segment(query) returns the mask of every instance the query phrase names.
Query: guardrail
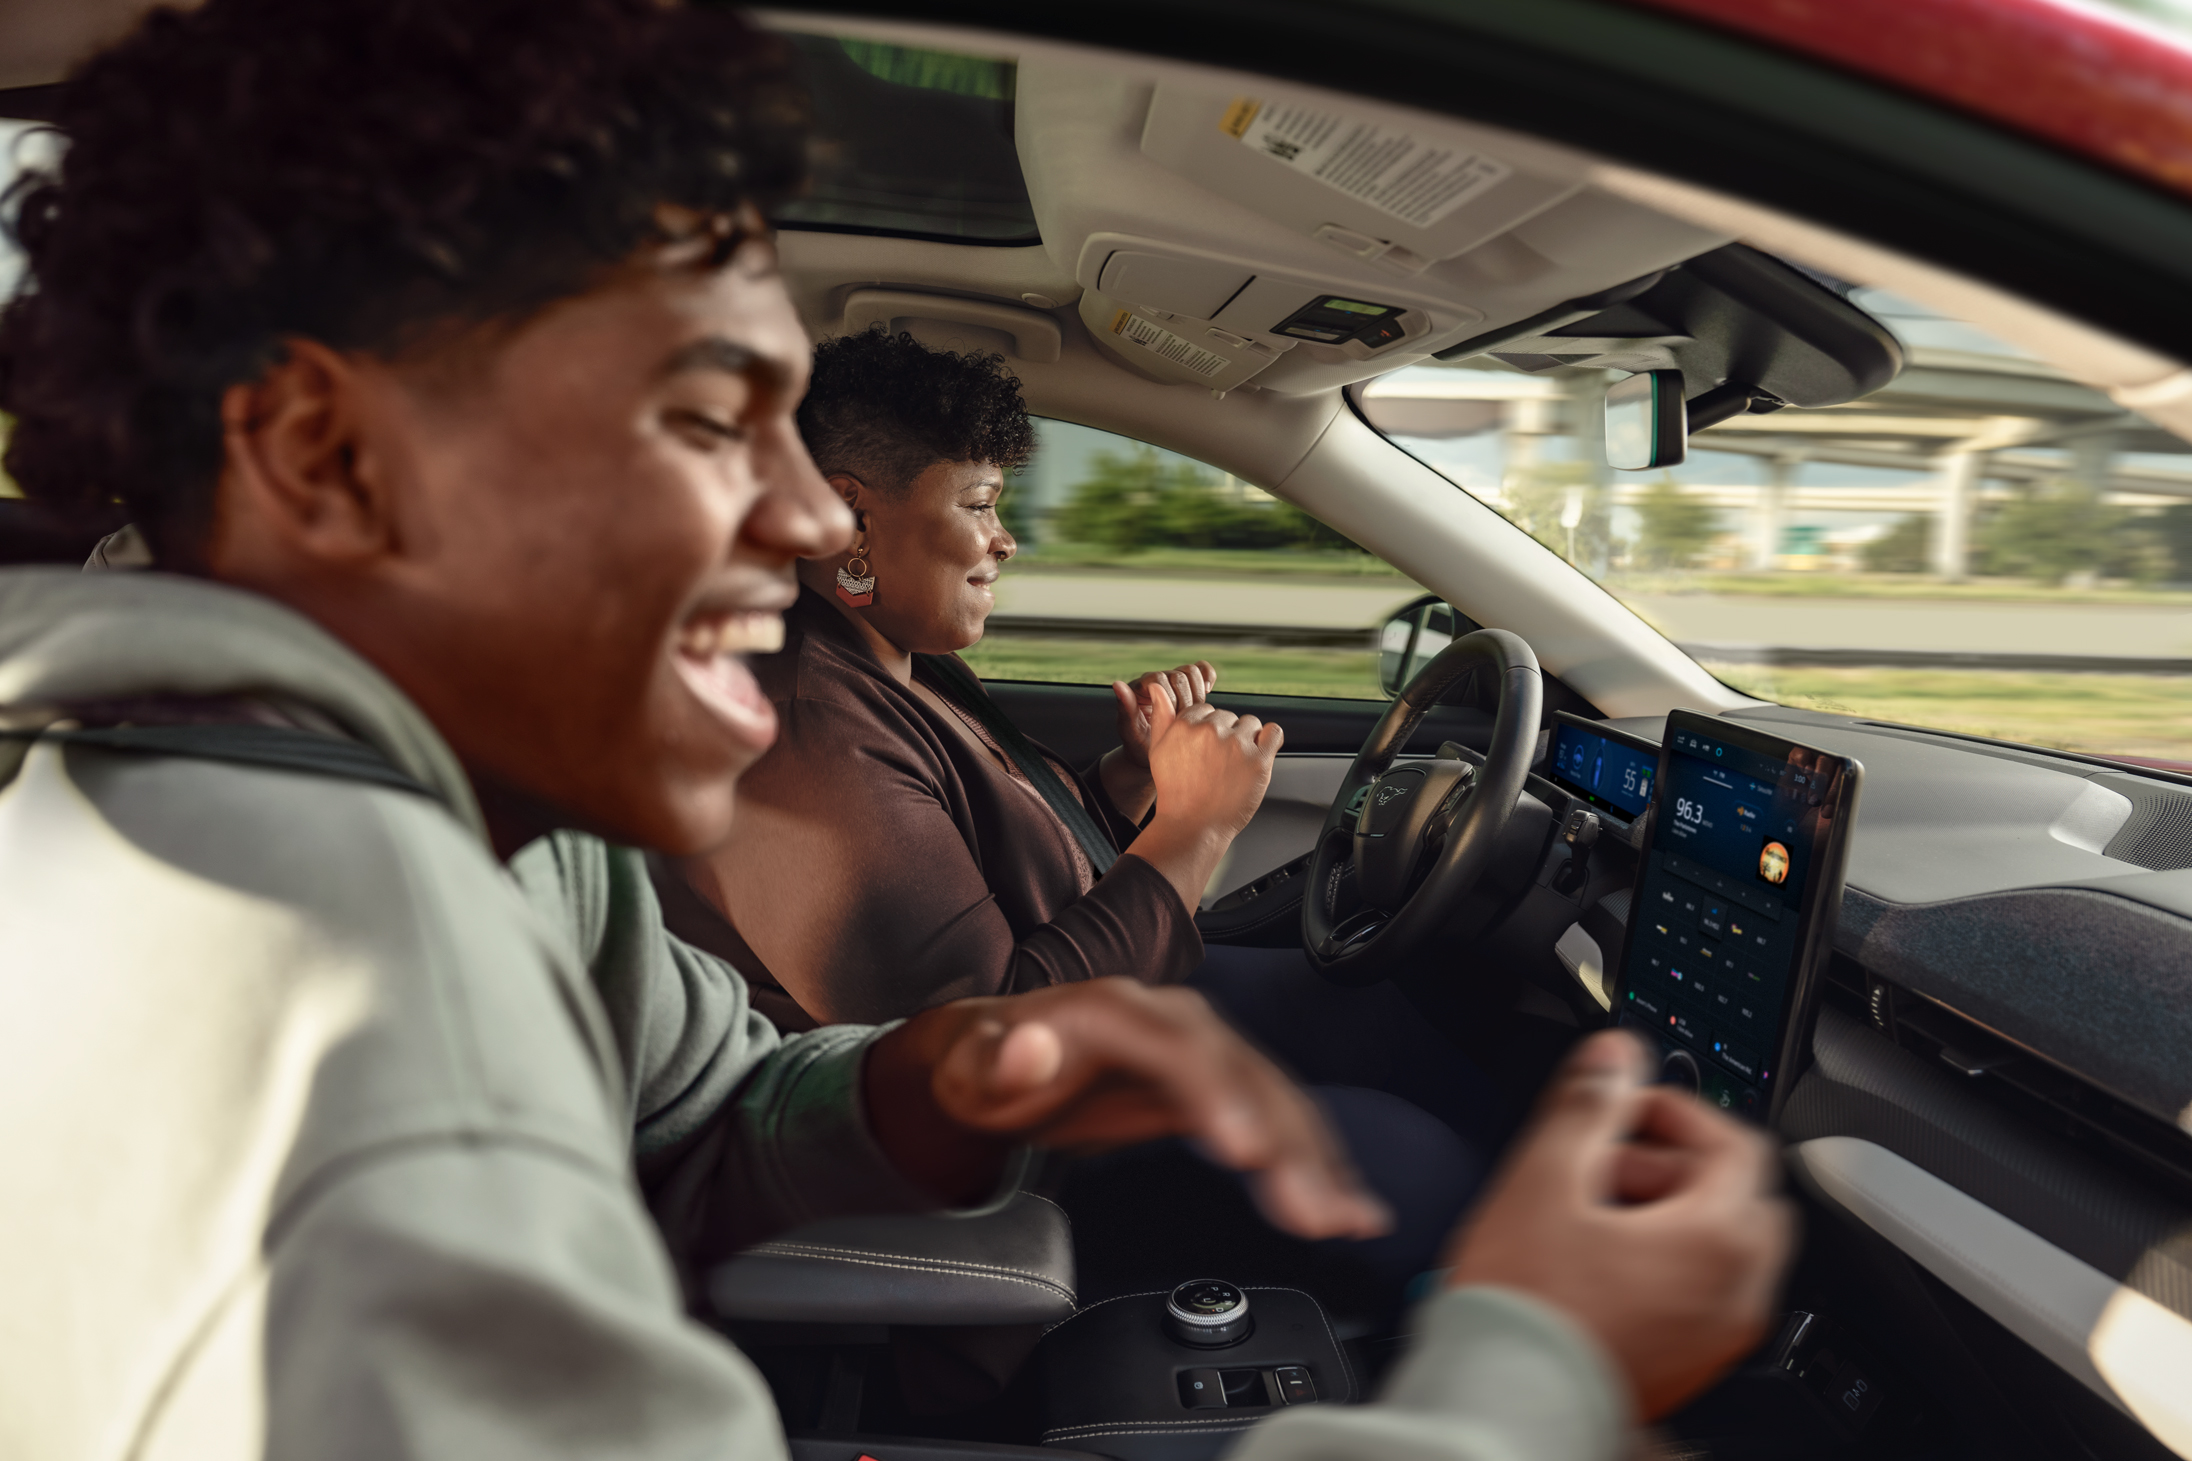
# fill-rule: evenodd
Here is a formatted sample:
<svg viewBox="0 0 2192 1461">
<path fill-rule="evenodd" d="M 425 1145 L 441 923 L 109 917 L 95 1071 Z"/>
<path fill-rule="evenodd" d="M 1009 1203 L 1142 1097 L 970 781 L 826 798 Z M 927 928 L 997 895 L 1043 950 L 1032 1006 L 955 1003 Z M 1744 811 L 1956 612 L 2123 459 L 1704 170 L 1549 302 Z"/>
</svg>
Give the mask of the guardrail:
<svg viewBox="0 0 2192 1461">
<path fill-rule="evenodd" d="M 1785 647 L 1714 643 L 1682 643 L 1677 646 L 1696 660 L 1787 667 L 1927 668 L 2023 672 L 2112 673 L 2156 675 L 2192 675 L 2192 658 L 2054 654 L 2025 652 L 1984 652 L 1814 647 Z"/>
<path fill-rule="evenodd" d="M 986 634 L 1007 637 L 1036 637 L 1242 644 L 1284 647 L 1369 650 L 1377 648 L 1377 631 L 1373 628 L 1184 623 L 1156 620 L 993 614 L 987 622 Z"/>
<path fill-rule="evenodd" d="M 1854 667 L 1951 669 L 2021 672 L 2107 673 L 2192 676 L 2192 658 L 1773 646 L 1691 642 L 1676 646 L 1699 661 L 1788 667 Z M 1043 637 L 1122 641 L 1130 640 L 1369 651 L 1378 648 L 1376 628 L 1185 623 L 1158 620 L 993 614 L 986 633 L 1000 637 Z"/>
</svg>

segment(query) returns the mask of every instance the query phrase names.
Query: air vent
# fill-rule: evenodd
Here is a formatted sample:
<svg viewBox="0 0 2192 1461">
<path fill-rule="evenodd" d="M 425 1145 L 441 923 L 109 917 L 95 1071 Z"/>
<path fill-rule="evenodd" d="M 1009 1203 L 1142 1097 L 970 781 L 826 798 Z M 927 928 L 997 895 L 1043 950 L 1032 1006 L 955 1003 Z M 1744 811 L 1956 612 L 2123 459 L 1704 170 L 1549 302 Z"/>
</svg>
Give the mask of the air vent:
<svg viewBox="0 0 2192 1461">
<path fill-rule="evenodd" d="M 2192 868 L 2192 794 L 2129 776 L 2101 775 L 2091 779 L 2127 797 L 2134 804 L 2130 816 L 2104 849 L 2104 854 L 2154 871 Z"/>
</svg>

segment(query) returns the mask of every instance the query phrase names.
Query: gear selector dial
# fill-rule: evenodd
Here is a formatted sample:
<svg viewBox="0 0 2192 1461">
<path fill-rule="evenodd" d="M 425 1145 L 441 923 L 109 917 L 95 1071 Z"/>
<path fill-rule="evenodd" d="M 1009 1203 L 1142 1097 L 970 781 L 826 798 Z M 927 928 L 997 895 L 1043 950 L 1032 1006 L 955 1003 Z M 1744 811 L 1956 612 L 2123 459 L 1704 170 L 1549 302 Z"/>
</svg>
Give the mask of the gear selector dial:
<svg viewBox="0 0 2192 1461">
<path fill-rule="evenodd" d="M 1238 1286 L 1217 1279 L 1197 1279 L 1181 1284 L 1172 1291 L 1166 1306 L 1166 1329 L 1180 1343 L 1203 1348 L 1215 1348 L 1233 1345 L 1248 1337 L 1253 1327 L 1246 1295 Z"/>
</svg>

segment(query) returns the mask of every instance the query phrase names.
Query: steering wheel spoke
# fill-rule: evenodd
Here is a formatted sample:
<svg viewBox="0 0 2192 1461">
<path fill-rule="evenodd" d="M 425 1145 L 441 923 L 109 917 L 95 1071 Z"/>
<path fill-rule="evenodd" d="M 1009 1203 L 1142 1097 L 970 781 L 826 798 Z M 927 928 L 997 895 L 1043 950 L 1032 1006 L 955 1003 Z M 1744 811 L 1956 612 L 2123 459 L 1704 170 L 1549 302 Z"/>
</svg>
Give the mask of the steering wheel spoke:
<svg viewBox="0 0 2192 1461">
<path fill-rule="evenodd" d="M 1418 673 L 1372 730 L 1333 803 L 1312 864 L 1312 887 L 1322 894 L 1303 900 L 1303 945 L 1312 965 L 1337 982 L 1363 985 L 1384 978 L 1436 934 L 1449 912 L 1481 882 L 1519 797 L 1536 747 L 1543 693 L 1536 658 L 1523 639 L 1501 630 L 1479 630 L 1453 642 Z M 1400 753 L 1424 716 L 1464 676 L 1487 666 L 1495 671 L 1501 695 L 1489 751 L 1482 758 L 1449 741 L 1435 759 L 1400 759 Z M 1342 910 L 1339 890 L 1350 866 L 1360 907 Z"/>
</svg>

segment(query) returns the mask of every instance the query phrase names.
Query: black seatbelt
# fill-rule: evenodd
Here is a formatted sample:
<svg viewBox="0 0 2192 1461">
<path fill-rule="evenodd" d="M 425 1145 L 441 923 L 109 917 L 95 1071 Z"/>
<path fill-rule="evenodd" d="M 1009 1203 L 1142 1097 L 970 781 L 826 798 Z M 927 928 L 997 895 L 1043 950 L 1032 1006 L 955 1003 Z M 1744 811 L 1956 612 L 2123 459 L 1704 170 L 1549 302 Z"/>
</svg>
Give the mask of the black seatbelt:
<svg viewBox="0 0 2192 1461">
<path fill-rule="evenodd" d="M 952 700 L 976 718 L 1080 844 L 1094 871 L 1100 876 L 1114 865 L 1119 855 L 1114 843 L 1079 798 L 1066 788 L 1050 764 L 985 692 L 978 678 L 956 657 L 914 654 L 915 666 Z"/>
<path fill-rule="evenodd" d="M 341 737 L 294 728 L 239 722 L 206 724 L 140 725 L 64 729 L 52 727 L 0 730 L 0 740 L 48 740 L 112 751 L 219 761 L 345 779 L 405 791 L 440 801 L 440 795 L 399 769 L 371 746 Z"/>
</svg>

